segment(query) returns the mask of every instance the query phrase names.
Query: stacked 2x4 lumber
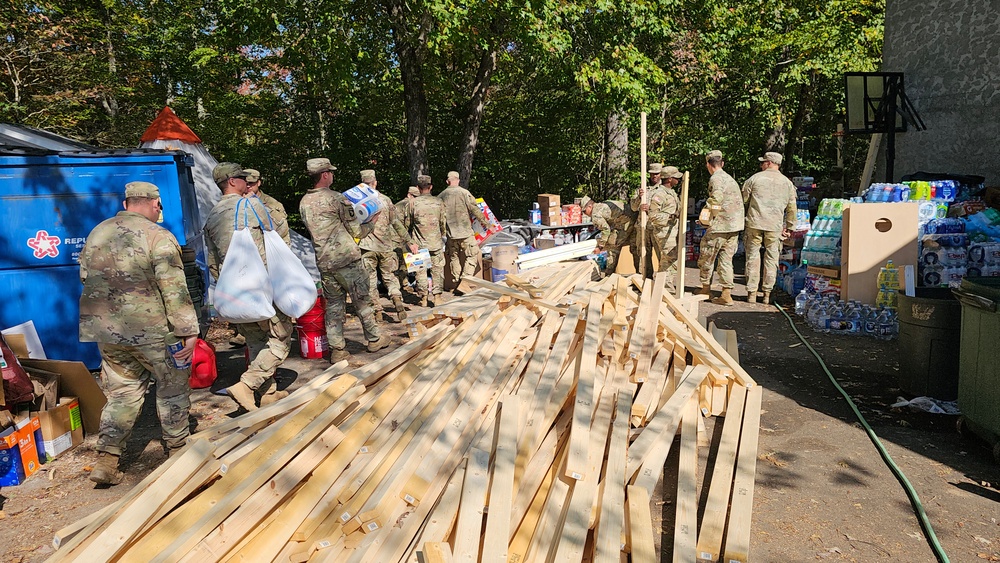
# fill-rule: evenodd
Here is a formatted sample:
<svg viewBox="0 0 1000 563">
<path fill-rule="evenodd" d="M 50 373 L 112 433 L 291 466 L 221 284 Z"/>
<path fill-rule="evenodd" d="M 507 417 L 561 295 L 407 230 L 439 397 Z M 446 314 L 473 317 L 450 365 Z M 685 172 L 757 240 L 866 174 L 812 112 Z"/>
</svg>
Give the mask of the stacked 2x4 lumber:
<svg viewBox="0 0 1000 563">
<path fill-rule="evenodd" d="M 663 482 L 662 493 L 675 506 L 674 528 L 661 533 L 662 551 L 677 561 L 747 561 L 761 392 L 735 359 L 735 335 L 697 325 L 691 299 L 678 299 L 663 290 L 664 274 L 651 281 L 617 276 L 597 280 L 591 262 L 544 265 L 499 284 L 471 282 L 479 287 L 411 324 L 412 341 L 372 363 L 350 371 L 339 363 L 281 401 L 195 434 L 181 454 L 172 457 L 120 501 L 56 533 L 54 561 L 335 561 L 339 562 L 484 561 L 658 561 L 650 503 L 677 435 L 677 481 Z M 703 479 L 707 492 L 698 496 L 699 429 L 704 417 L 725 413 L 712 474 Z"/>
</svg>

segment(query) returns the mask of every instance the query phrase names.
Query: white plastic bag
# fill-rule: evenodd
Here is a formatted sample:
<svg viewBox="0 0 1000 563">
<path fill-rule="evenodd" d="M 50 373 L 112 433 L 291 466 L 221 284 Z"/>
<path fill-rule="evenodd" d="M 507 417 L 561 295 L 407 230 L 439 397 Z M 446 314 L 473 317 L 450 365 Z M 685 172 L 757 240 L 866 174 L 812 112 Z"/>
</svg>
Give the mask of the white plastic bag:
<svg viewBox="0 0 1000 563">
<path fill-rule="evenodd" d="M 276 314 L 272 302 L 274 293 L 268 273 L 249 228 L 245 224 L 242 230 L 237 226 L 242 199 L 237 205 L 234 226 L 235 231 L 225 257 L 214 292 L 214 305 L 219 316 L 226 321 L 237 323 L 246 323 L 257 322 L 269 319 Z"/>
<path fill-rule="evenodd" d="M 317 298 L 316 286 L 311 276 L 302 263 L 274 230 L 264 230 L 264 242 L 268 274 L 273 290 L 275 306 L 291 318 L 298 318 L 305 314 L 315 305 Z"/>
</svg>

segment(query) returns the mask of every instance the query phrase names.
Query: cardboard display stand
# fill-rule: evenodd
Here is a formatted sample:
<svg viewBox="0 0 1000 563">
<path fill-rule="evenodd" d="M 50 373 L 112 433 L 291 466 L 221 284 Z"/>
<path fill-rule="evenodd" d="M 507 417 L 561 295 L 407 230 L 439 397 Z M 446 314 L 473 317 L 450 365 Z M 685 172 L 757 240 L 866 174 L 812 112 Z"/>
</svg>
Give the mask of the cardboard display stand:
<svg viewBox="0 0 1000 563">
<path fill-rule="evenodd" d="M 877 282 L 879 271 L 891 259 L 899 268 L 917 263 L 919 222 L 918 217 L 919 203 L 862 203 L 849 205 L 844 209 L 841 278 L 841 299 L 846 300 L 856 299 L 863 303 L 875 303 L 879 289 Z"/>
</svg>

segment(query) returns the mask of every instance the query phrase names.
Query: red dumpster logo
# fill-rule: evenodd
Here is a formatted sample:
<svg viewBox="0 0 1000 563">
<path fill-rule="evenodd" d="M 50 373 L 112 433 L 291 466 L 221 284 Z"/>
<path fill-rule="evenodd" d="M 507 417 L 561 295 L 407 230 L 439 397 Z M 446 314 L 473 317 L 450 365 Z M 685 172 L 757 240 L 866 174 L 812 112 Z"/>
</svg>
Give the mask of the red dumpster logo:
<svg viewBox="0 0 1000 563">
<path fill-rule="evenodd" d="M 38 259 L 42 259 L 48 256 L 55 257 L 59 257 L 59 250 L 60 238 L 55 236 L 50 236 L 46 230 L 38 230 L 34 238 L 27 239 L 27 245 L 34 250 L 34 257 Z"/>
</svg>

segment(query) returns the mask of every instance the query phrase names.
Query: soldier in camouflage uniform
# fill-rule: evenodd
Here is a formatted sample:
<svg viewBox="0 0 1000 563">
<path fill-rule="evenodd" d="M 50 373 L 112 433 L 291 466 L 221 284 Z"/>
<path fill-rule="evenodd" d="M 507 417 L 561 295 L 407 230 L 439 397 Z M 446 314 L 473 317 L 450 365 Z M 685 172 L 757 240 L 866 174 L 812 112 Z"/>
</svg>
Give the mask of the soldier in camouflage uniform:
<svg viewBox="0 0 1000 563">
<path fill-rule="evenodd" d="M 408 238 L 406 230 L 399 218 L 396 207 L 388 197 L 379 192 L 380 212 L 371 221 L 372 231 L 360 241 L 359 245 L 362 251 L 362 261 L 369 274 L 369 286 L 370 292 L 377 319 L 381 314 L 382 309 L 378 292 L 378 276 L 381 275 L 400 322 L 406 318 L 399 281 L 396 275 L 399 265 L 395 250 L 398 240 Z M 374 170 L 362 170 L 361 181 L 377 191 L 377 180 Z M 416 245 L 410 245 L 411 252 L 416 252 Z"/>
<path fill-rule="evenodd" d="M 675 167 L 667 166 L 662 168 L 662 175 L 666 177 L 665 184 L 656 184 L 649 192 L 647 204 L 641 204 L 640 194 L 636 194 L 631 201 L 632 211 L 647 210 L 647 250 L 646 277 L 653 278 L 650 248 L 656 253 L 659 272 L 668 272 L 664 288 L 672 294 L 675 290 L 675 282 L 677 275 L 677 247 L 679 227 L 680 200 L 674 189 L 684 175 Z M 650 165 L 650 171 L 654 170 L 654 165 Z"/>
<path fill-rule="evenodd" d="M 698 294 L 711 295 L 711 282 L 716 260 L 718 258 L 718 270 L 723 293 L 714 302 L 725 305 L 733 305 L 731 293 L 734 286 L 734 277 L 732 261 L 738 247 L 739 233 L 743 230 L 745 221 L 742 195 L 738 183 L 727 173 L 723 170 L 724 160 L 721 151 L 710 151 L 706 156 L 706 167 L 710 175 L 708 187 L 709 195 L 705 205 L 710 209 L 711 216 L 706 233 L 700 242 L 700 257 L 698 263 L 700 274 L 701 287 Z"/>
<path fill-rule="evenodd" d="M 610 275 L 616 271 L 619 255 L 622 247 L 632 243 L 636 213 L 622 201 L 610 200 L 598 204 L 586 196 L 581 199 L 582 213 L 592 218 L 592 222 L 599 231 L 599 237 L 596 252 L 607 251 L 608 255 L 606 273 Z"/>
<path fill-rule="evenodd" d="M 445 255 L 450 267 L 451 275 L 450 285 L 455 287 L 455 294 L 461 294 L 458 286 L 464 276 L 474 275 L 481 256 L 481 252 L 472 227 L 472 218 L 477 220 L 484 226 L 489 223 L 471 193 L 459 185 L 459 173 L 452 171 L 447 174 L 447 188 L 438 196 L 444 204 L 447 228 L 447 241 Z"/>
<path fill-rule="evenodd" d="M 179 244 L 171 233 L 155 223 L 162 209 L 158 187 L 145 181 L 126 184 L 124 210 L 96 226 L 89 235 L 79 260 L 83 289 L 80 301 L 80 341 L 98 343 L 102 359 L 102 379 L 108 400 L 102 411 L 97 447 L 99 459 L 89 478 L 99 484 L 112 485 L 120 483 L 124 475 L 118 469 L 118 462 L 143 403 L 148 385 L 155 381 L 157 410 L 168 451 L 172 453 L 183 446 L 189 434 L 189 385 L 190 367 L 178 369 L 174 362 L 189 363 L 193 355 L 199 329 L 198 318 L 188 291 Z M 179 342 L 183 343 L 182 349 L 171 356 L 166 346 Z"/>
<path fill-rule="evenodd" d="M 290 234 L 287 225 L 287 213 L 282 203 L 273 197 L 261 191 L 262 179 L 260 172 L 254 169 L 247 168 L 243 170 L 249 175 L 246 177 L 248 190 L 245 197 L 256 197 L 263 203 L 269 213 L 275 229 L 282 237 L 286 243 L 290 245 Z"/>
<path fill-rule="evenodd" d="M 763 284 L 763 303 L 769 303 L 771 291 L 775 283 L 781 242 L 796 225 L 796 192 L 793 184 L 779 171 L 783 158 L 780 153 L 768 152 L 760 159 L 761 171 L 749 178 L 743 185 L 742 198 L 747 207 L 745 241 L 748 302 L 755 303 L 760 275 L 760 249 L 763 244 L 765 250 Z"/>
<path fill-rule="evenodd" d="M 371 225 L 359 225 L 353 204 L 339 192 L 330 189 L 336 168 L 325 158 L 315 158 L 307 160 L 306 171 L 315 185 L 300 200 L 300 214 L 311 235 L 326 300 L 325 323 L 328 340 L 331 347 L 331 364 L 349 357 L 343 333 L 346 312 L 346 296 L 349 292 L 357 315 L 361 321 L 369 352 L 375 352 L 389 345 L 391 341 L 388 335 L 382 335 L 375 317 L 369 286 L 369 276 L 361 261 L 361 251 L 356 241 L 371 232 Z"/>
<path fill-rule="evenodd" d="M 223 391 L 247 411 L 257 409 L 258 397 L 261 404 L 268 404 L 287 395 L 286 391 L 277 391 L 273 377 L 277 367 L 288 357 L 292 327 L 290 319 L 278 310 L 271 319 L 254 323 L 234 323 L 236 330 L 244 337 L 253 360 L 238 382 Z M 217 280 L 229 248 L 237 221 L 236 206 L 247 194 L 247 171 L 235 163 L 225 162 L 217 165 L 213 171 L 213 178 L 224 194 L 209 214 L 205 226 L 209 271 Z M 239 217 L 239 227 L 243 228 L 245 218 L 262 260 L 266 261 L 263 236 L 263 228 L 269 227 L 264 205 L 257 198 L 248 198 L 246 214 Z M 286 222 L 274 222 L 275 231 L 285 240 L 290 239 Z M 265 223 L 263 227 L 257 219 L 257 215 Z"/>
<path fill-rule="evenodd" d="M 401 287 L 410 290 L 410 284 L 405 260 L 404 253 L 409 250 L 410 239 L 401 239 L 396 241 L 396 245 L 395 250 L 398 262 L 398 267 L 396 271 L 396 276 Z M 412 203 L 420 194 L 418 186 L 409 186 L 406 197 L 395 204 L 397 215 L 406 226 L 406 218 L 409 214 Z"/>
<path fill-rule="evenodd" d="M 408 201 L 407 211 L 404 217 L 404 223 L 417 247 L 428 250 L 431 259 L 432 303 L 439 304 L 443 292 L 445 259 L 443 238 L 447 228 L 446 211 L 443 203 L 438 197 L 431 195 L 432 185 L 430 176 L 422 175 L 418 177 L 419 197 Z M 416 291 L 421 298 L 421 306 L 428 306 L 428 287 L 425 272 L 417 275 Z"/>
</svg>

